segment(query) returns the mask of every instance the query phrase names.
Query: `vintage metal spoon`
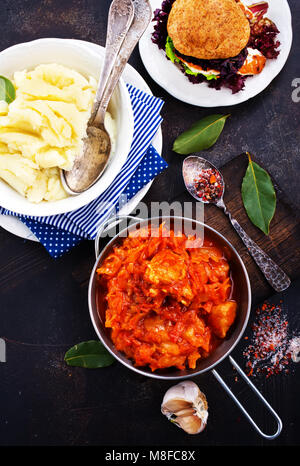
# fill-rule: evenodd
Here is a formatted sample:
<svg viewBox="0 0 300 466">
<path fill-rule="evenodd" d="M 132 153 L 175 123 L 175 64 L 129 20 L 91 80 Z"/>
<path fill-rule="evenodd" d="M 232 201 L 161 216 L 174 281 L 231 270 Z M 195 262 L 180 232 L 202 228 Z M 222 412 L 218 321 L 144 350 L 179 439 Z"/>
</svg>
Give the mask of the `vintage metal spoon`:
<svg viewBox="0 0 300 466">
<path fill-rule="evenodd" d="M 104 118 L 106 109 L 114 89 L 136 45 L 146 29 L 151 19 L 152 11 L 148 0 L 132 0 L 134 8 L 134 15 L 132 23 L 125 37 L 120 49 L 113 69 L 109 80 L 103 93 L 102 100 L 99 102 L 98 109 L 93 109 L 91 117 L 91 120 L 94 120 L 94 123 Z M 96 101 L 98 100 L 96 96 Z"/>
<path fill-rule="evenodd" d="M 104 121 L 105 113 L 112 94 L 129 59 L 135 46 L 146 29 L 151 19 L 152 11 L 148 0 L 132 0 L 134 8 L 134 13 L 133 20 L 129 29 L 126 34 L 121 46 L 109 79 L 102 94 L 102 98 L 97 94 L 94 107 L 91 115 L 90 122 Z M 71 171 L 74 172 L 74 177 L 77 181 L 71 182 L 66 187 L 66 181 L 63 183 L 66 190 L 71 194 L 77 194 L 87 189 L 100 178 L 107 165 L 110 155 L 108 151 L 106 156 L 95 172 L 90 174 L 91 184 L 82 182 L 81 173 L 86 170 L 85 166 L 89 163 L 82 159 L 75 162 L 78 168 L 81 164 L 80 172 L 76 172 L 75 165 Z M 64 178 L 68 178 L 68 182 L 73 175 L 69 172 L 64 172 Z M 85 188 L 80 191 L 73 190 L 75 182 L 78 190 L 78 184 Z"/>
<path fill-rule="evenodd" d="M 184 160 L 182 169 L 185 185 L 188 191 L 196 200 L 207 204 L 212 203 L 221 208 L 229 218 L 233 226 L 245 245 L 258 266 L 271 286 L 278 292 L 280 292 L 288 288 L 291 282 L 289 277 L 285 273 L 255 242 L 251 239 L 235 219 L 231 215 L 226 206 L 223 199 L 225 188 L 224 180 L 219 170 L 212 164 L 205 159 L 197 156 L 189 156 Z M 211 201 L 205 201 L 197 194 L 195 186 L 195 180 L 201 171 L 213 168 L 220 176 L 222 188 L 221 192 L 215 200 Z"/>
<path fill-rule="evenodd" d="M 119 51 L 126 35 L 132 23 L 134 15 L 134 7 L 131 0 L 113 0 L 109 10 L 106 42 L 105 55 L 98 87 L 92 112 L 86 131 L 87 135 L 83 140 L 83 146 L 80 154 L 76 156 L 73 167 L 70 171 L 66 171 L 62 172 L 62 181 L 65 188 L 70 194 L 77 194 L 86 190 L 97 180 L 103 171 L 109 157 L 111 150 L 111 142 L 110 137 L 104 125 L 104 118 L 109 99 L 106 106 L 101 105 L 104 93 L 108 85 L 110 84 L 111 94 L 117 82 L 116 80 L 113 86 L 111 73 L 116 62 Z"/>
</svg>

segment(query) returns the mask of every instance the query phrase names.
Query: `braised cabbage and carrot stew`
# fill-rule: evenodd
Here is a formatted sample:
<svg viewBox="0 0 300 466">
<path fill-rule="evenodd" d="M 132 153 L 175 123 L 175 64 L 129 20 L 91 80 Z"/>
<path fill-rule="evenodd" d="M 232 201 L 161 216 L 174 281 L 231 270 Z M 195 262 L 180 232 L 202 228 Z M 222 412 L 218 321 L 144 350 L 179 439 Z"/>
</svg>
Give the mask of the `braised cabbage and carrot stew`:
<svg viewBox="0 0 300 466">
<path fill-rule="evenodd" d="M 194 247 L 195 238 L 169 231 L 165 234 L 164 225 L 161 225 L 156 235 L 151 234 L 150 228 L 133 232 L 111 251 L 97 270 L 98 296 L 98 309 L 104 309 L 105 325 L 110 330 L 111 338 L 117 350 L 121 351 L 138 366 L 150 366 L 151 370 L 173 367 L 180 369 L 190 368 L 194 369 L 198 360 L 207 357 L 224 339 L 236 317 L 237 303 L 232 298 L 232 283 L 229 264 L 220 247 L 209 239 L 205 239 L 200 247 Z"/>
</svg>

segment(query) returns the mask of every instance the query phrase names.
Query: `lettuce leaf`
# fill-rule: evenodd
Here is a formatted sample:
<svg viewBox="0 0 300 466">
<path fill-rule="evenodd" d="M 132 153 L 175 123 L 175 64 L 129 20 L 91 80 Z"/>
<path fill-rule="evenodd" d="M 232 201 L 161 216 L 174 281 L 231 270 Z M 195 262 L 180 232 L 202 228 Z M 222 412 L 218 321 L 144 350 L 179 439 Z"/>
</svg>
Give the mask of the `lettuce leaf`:
<svg viewBox="0 0 300 466">
<path fill-rule="evenodd" d="M 176 56 L 174 50 L 174 45 L 172 40 L 169 35 L 166 40 L 165 51 L 167 56 L 172 62 L 173 63 L 181 63 L 183 66 L 186 74 L 196 76 L 200 74 L 204 76 L 208 80 L 217 79 L 217 76 L 213 74 L 211 75 L 205 75 L 204 73 L 192 71 L 189 67 L 178 58 Z"/>
<path fill-rule="evenodd" d="M 176 63 L 180 63 L 180 61 L 176 56 L 174 52 L 174 45 L 172 39 L 168 35 L 166 42 L 165 51 L 167 56 L 173 63 L 178 62 Z"/>
<path fill-rule="evenodd" d="M 211 75 L 207 75 L 205 76 L 207 80 L 215 80 L 219 77 L 218 76 L 213 74 Z"/>
<path fill-rule="evenodd" d="M 190 69 L 186 64 L 182 63 L 184 67 L 185 71 L 186 74 L 196 76 L 200 74 L 202 74 L 208 80 L 217 79 L 217 76 L 215 74 L 207 75 L 199 71 L 200 72 L 195 72 Z"/>
</svg>

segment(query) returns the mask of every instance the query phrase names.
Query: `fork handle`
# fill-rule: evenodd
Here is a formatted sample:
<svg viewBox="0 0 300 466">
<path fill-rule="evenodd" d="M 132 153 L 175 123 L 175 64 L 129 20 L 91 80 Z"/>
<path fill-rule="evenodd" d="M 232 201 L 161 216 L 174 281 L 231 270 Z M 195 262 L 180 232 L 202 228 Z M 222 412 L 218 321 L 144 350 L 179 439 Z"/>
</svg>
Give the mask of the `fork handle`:
<svg viewBox="0 0 300 466">
<path fill-rule="evenodd" d="M 134 0 L 134 19 L 125 37 L 120 49 L 108 83 L 105 89 L 96 115 L 95 120 L 100 121 L 104 121 L 105 113 L 111 97 L 115 88 L 130 57 L 134 49 L 147 27 L 151 19 L 152 11 L 148 0 Z"/>
<path fill-rule="evenodd" d="M 237 221 L 231 215 L 224 203 L 218 205 L 222 207 L 225 213 L 228 217 L 230 219 L 231 223 L 245 245 L 248 251 L 251 255 L 269 283 L 277 292 L 282 292 L 290 286 L 291 282 L 290 278 L 287 275 L 260 247 L 253 241 L 243 229 Z"/>
<path fill-rule="evenodd" d="M 98 109 L 103 97 L 103 95 L 110 79 L 111 73 L 114 67 L 120 49 L 133 20 L 134 14 L 134 7 L 131 0 L 113 0 L 109 10 L 107 32 L 105 50 L 105 56 L 101 72 L 98 88 L 96 94 L 91 117 L 89 121 L 89 125 L 98 126 L 104 122 L 99 120 Z"/>
</svg>

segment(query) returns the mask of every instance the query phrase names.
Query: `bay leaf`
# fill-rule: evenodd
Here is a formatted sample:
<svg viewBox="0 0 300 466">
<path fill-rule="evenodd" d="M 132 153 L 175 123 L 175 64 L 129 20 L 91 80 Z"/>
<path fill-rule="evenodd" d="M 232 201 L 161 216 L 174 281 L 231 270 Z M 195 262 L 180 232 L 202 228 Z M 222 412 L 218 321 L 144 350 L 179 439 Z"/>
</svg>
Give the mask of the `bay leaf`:
<svg viewBox="0 0 300 466">
<path fill-rule="evenodd" d="M 256 226 L 267 235 L 269 234 L 270 223 L 274 215 L 276 207 L 276 193 L 271 179 L 269 175 L 265 170 L 252 160 L 250 155 L 248 152 L 247 154 L 249 162 L 242 184 L 242 200 L 248 216 L 253 224 Z"/>
<path fill-rule="evenodd" d="M 75 366 L 87 368 L 98 368 L 110 366 L 115 360 L 114 358 L 99 341 L 95 340 L 89 340 L 78 344 L 69 349 L 66 353 L 64 359 L 69 366 Z"/>
<path fill-rule="evenodd" d="M 15 96 L 16 96 L 15 92 L 15 88 L 12 82 L 8 79 L 3 76 L 0 76 L 0 100 L 2 100 L 8 103 L 8 104 L 15 100 Z"/>
<path fill-rule="evenodd" d="M 180 154 L 186 155 L 208 149 L 214 145 L 218 139 L 224 127 L 225 121 L 230 115 L 215 114 L 207 116 L 193 124 L 190 128 L 177 137 L 173 145 L 173 151 Z"/>
</svg>

